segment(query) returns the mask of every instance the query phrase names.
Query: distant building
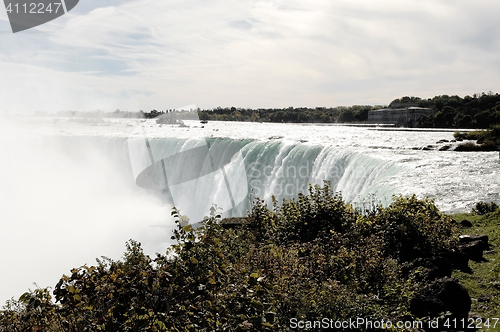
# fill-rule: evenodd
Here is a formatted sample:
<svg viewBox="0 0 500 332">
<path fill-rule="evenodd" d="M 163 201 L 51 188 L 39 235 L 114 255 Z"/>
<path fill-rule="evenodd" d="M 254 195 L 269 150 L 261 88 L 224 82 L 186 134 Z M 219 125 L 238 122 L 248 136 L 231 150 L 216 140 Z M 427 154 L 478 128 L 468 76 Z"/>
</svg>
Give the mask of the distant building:
<svg viewBox="0 0 500 332">
<path fill-rule="evenodd" d="M 433 114 L 435 111 L 429 108 L 413 107 L 404 107 L 402 108 L 387 108 L 383 109 L 375 110 L 368 112 L 368 123 L 387 124 L 394 124 L 398 126 L 411 127 L 415 127 L 418 120 L 421 116 Z"/>
</svg>

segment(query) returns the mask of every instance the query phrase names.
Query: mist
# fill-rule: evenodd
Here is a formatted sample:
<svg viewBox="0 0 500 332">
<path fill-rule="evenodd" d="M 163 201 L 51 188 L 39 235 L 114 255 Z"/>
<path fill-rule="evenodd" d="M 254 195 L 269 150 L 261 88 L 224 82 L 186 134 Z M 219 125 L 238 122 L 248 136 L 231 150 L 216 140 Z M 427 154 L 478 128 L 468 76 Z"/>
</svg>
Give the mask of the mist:
<svg viewBox="0 0 500 332">
<path fill-rule="evenodd" d="M 41 126 L 30 120 L 2 118 L 0 122 L 0 260 L 2 264 L 2 281 L 0 285 L 0 304 L 11 298 L 17 298 L 29 289 L 36 289 L 35 283 L 40 287 L 54 287 L 63 274 L 69 274 L 72 268 L 84 265 L 96 265 L 95 259 L 104 256 L 116 259 L 122 258 L 126 241 L 133 239 L 142 243 L 145 252 L 150 255 L 165 251 L 171 242 L 170 238 L 173 225 L 170 215 L 171 207 L 154 193 L 136 186 L 131 172 L 126 150 L 123 146 L 124 138 L 84 137 L 70 136 L 49 126 Z M 49 131 L 40 128 L 49 127 Z"/>
</svg>

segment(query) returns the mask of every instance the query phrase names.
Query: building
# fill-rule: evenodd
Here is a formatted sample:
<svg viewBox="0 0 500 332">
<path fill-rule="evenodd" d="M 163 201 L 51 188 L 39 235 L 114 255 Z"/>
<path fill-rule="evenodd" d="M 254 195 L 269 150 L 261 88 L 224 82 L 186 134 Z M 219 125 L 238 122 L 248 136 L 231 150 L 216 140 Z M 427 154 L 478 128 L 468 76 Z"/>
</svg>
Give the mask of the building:
<svg viewBox="0 0 500 332">
<path fill-rule="evenodd" d="M 393 124 L 397 126 L 411 127 L 415 127 L 418 121 L 421 116 L 433 114 L 435 111 L 429 108 L 413 107 L 404 107 L 402 108 L 387 108 L 383 109 L 375 110 L 368 112 L 368 123 L 385 124 Z"/>
</svg>

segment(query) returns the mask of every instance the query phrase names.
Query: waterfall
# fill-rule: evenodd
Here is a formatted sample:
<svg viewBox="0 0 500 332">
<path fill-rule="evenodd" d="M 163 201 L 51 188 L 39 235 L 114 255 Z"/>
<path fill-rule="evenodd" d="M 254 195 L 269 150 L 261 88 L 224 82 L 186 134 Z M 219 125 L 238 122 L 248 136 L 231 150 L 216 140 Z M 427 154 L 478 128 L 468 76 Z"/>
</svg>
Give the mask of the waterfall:
<svg viewBox="0 0 500 332">
<path fill-rule="evenodd" d="M 253 198 L 261 198 L 270 204 L 272 195 L 279 201 L 296 197 L 299 192 L 307 193 L 309 184 L 322 185 L 324 181 L 329 181 L 334 191 L 341 192 L 345 200 L 357 204 L 361 204 L 372 194 L 381 202 L 389 196 L 392 190 L 390 186 L 384 185 L 385 181 L 399 172 L 399 167 L 392 162 L 374 158 L 353 150 L 329 146 L 310 145 L 284 142 L 279 140 L 264 141 L 244 139 L 212 138 L 148 138 L 140 137 L 128 138 L 128 149 L 135 182 L 140 187 L 157 190 L 167 197 L 183 214 L 188 215 L 193 224 L 200 222 L 214 204 L 221 208 L 225 217 L 245 216 Z"/>
</svg>

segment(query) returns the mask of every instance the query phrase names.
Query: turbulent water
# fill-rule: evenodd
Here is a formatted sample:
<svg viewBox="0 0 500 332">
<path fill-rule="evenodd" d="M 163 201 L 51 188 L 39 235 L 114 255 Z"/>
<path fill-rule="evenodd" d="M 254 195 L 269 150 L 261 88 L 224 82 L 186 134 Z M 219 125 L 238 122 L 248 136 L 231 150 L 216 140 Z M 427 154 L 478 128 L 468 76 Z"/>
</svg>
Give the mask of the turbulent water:
<svg viewBox="0 0 500 332">
<path fill-rule="evenodd" d="M 160 125 L 153 120 L 133 120 L 121 119 L 75 122 L 70 119 L 24 118 L 2 123 L 0 138 L 1 170 L 0 241 L 4 281 L 0 290 L 0 301 L 22 294 L 36 280 L 40 286 L 54 285 L 60 276 L 76 266 L 94 263 L 94 258 L 103 255 L 118 259 L 124 248 L 124 242 L 131 238 L 141 241 L 147 253 L 162 252 L 169 245 L 170 232 L 173 226 L 170 211 L 173 204 L 195 224 L 205 216 L 214 203 L 228 216 L 244 216 L 256 196 L 270 202 L 271 195 L 281 199 L 295 197 L 299 191 L 306 192 L 309 184 L 322 184 L 325 179 L 350 202 L 359 207 L 375 202 L 387 205 L 393 194 L 414 194 L 435 199 L 442 212 L 468 211 L 477 200 L 500 202 L 498 175 L 499 169 L 498 152 L 470 153 L 436 150 L 443 146 L 455 144 L 440 141 L 453 139 L 453 131 L 412 131 L 383 128 L 324 125 L 212 122 L 203 125 L 196 121 L 186 121 L 186 126 Z M 422 150 L 431 144 L 435 150 Z"/>
</svg>

